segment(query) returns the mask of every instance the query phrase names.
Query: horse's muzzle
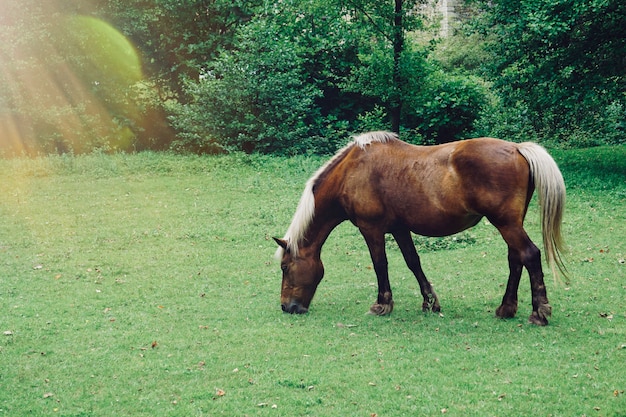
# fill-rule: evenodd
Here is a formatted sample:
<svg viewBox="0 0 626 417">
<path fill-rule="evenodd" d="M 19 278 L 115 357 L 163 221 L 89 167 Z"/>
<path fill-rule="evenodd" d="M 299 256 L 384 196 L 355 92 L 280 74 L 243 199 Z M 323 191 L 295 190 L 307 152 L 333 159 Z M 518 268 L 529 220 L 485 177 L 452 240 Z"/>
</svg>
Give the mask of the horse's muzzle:
<svg viewBox="0 0 626 417">
<path fill-rule="evenodd" d="M 296 302 L 292 302 L 288 304 L 282 303 L 284 304 L 281 304 L 282 311 L 285 313 L 294 314 L 303 314 L 308 312 L 308 309 L 302 306 Z"/>
</svg>

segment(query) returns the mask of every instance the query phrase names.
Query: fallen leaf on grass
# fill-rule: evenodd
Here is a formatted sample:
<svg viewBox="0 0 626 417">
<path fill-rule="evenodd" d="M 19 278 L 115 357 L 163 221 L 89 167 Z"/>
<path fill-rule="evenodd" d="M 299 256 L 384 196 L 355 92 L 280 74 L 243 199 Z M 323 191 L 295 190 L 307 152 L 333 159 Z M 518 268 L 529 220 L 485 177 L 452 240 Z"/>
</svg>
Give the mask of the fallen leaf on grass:
<svg viewBox="0 0 626 417">
<path fill-rule="evenodd" d="M 216 395 L 219 397 L 221 397 L 225 395 L 227 393 L 224 390 L 220 389 L 216 389 Z"/>
<path fill-rule="evenodd" d="M 44 393 L 43 396 L 44 399 L 50 398 L 54 396 L 54 394 L 50 392 L 46 393 Z"/>
<path fill-rule="evenodd" d="M 13 334 L 13 332 L 9 330 L 8 331 L 4 331 L 3 334 L 6 336 L 12 336 Z"/>
</svg>

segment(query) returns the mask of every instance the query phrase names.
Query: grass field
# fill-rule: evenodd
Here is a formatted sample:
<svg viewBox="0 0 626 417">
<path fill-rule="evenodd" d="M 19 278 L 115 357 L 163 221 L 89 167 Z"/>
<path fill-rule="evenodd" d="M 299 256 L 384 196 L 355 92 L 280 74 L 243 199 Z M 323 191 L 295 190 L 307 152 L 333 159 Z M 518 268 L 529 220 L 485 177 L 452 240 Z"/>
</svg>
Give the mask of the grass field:
<svg viewBox="0 0 626 417">
<path fill-rule="evenodd" d="M 554 152 L 569 187 L 564 232 L 569 249 L 565 260 L 571 277 L 557 283 L 549 273 L 545 277 L 554 314 L 547 328 L 526 324 L 531 308 L 527 274 L 521 283 L 519 317 L 505 321 L 493 317 L 507 282 L 506 246 L 493 227 L 484 223 L 451 239 L 417 239 L 425 271 L 439 294 L 443 314 L 422 314 L 419 288 L 391 241 L 389 247 L 390 274 L 396 305 L 389 318 L 365 315 L 376 296 L 375 278 L 365 244 L 353 225 L 343 224 L 328 238 L 323 255 L 327 273 L 306 316 L 283 315 L 279 305 L 280 275 L 271 236 L 284 234 L 306 180 L 324 160 L 307 156 L 288 159 L 241 155 L 202 157 L 150 154 L 0 160 L 0 416 L 414 416 L 626 416 L 626 146 Z M 533 201 L 526 224 L 533 241 L 540 242 L 537 206 Z"/>
</svg>

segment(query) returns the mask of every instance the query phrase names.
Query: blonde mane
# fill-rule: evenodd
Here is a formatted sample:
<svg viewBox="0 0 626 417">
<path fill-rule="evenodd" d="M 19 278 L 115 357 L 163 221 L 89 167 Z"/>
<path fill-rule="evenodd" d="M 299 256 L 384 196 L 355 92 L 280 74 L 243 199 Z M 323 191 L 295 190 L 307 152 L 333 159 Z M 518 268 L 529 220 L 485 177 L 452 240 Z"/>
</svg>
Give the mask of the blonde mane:
<svg viewBox="0 0 626 417">
<path fill-rule="evenodd" d="M 353 145 L 354 144 L 358 145 L 362 150 L 368 145 L 376 142 L 381 143 L 386 143 L 392 140 L 398 139 L 397 134 L 391 132 L 383 131 L 375 131 L 371 132 L 368 132 L 354 137 Z"/>
<path fill-rule="evenodd" d="M 319 168 L 307 182 L 290 225 L 283 239 L 287 242 L 287 247 L 293 256 L 297 257 L 299 248 L 310 225 L 313 219 L 315 211 L 315 201 L 313 189 L 316 182 L 329 168 L 346 155 L 347 151 L 355 145 L 362 149 L 373 143 L 385 143 L 398 138 L 395 133 L 380 131 L 375 131 L 361 134 L 353 137 L 353 141 L 340 150 L 328 161 L 320 168 Z M 275 253 L 275 259 L 281 259 L 283 255 L 284 249 L 280 246 Z"/>
</svg>

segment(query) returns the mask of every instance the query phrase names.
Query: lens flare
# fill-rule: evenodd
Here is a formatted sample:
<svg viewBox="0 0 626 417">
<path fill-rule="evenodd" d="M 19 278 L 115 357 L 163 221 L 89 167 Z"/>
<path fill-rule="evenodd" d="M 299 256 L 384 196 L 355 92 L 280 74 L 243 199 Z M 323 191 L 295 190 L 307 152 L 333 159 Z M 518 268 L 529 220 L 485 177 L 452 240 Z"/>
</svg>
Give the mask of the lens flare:
<svg viewBox="0 0 626 417">
<path fill-rule="evenodd" d="M 92 16 L 52 14 L 45 16 L 43 12 L 19 16 L 14 9 L 12 18 L 5 18 L 0 27 L 0 153 L 31 153 L 68 152 L 81 153 L 96 149 L 129 150 L 143 123 L 137 93 L 144 79 L 140 57 L 134 45 L 118 30 L 110 24 Z M 25 10 L 24 15 L 33 10 Z"/>
</svg>

